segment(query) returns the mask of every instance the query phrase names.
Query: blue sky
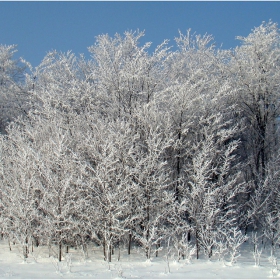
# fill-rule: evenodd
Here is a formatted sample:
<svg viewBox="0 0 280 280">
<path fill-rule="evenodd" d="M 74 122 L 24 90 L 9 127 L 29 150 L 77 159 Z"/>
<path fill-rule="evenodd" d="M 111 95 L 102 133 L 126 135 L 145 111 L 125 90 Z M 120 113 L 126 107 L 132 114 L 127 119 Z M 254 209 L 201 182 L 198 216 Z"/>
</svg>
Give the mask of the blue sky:
<svg viewBox="0 0 280 280">
<path fill-rule="evenodd" d="M 60 2 L 51 1 L 45 2 L 0 2 L 0 44 L 17 44 L 18 51 L 17 56 L 22 56 L 34 66 L 39 64 L 48 51 L 55 50 L 64 52 L 71 50 L 76 54 L 84 53 L 88 57 L 87 48 L 95 43 L 95 36 L 106 33 L 112 36 L 116 33 L 122 33 L 128 30 L 145 30 L 144 41 L 153 42 L 151 50 L 165 39 L 170 39 L 170 45 L 174 45 L 174 37 L 178 36 L 178 28 L 183 32 L 190 28 L 198 34 L 212 34 L 217 45 L 227 49 L 235 47 L 239 42 L 234 38 L 239 35 L 247 36 L 253 28 L 270 19 L 280 25 L 280 2 L 229 2 L 225 1 L 213 2 L 204 1 L 192 2 L 187 1 L 171 2 L 164 1 L 160 2 L 138 2 L 134 1 L 128 2 L 101 2 L 97 1 L 73 2 L 64 1 Z"/>
</svg>

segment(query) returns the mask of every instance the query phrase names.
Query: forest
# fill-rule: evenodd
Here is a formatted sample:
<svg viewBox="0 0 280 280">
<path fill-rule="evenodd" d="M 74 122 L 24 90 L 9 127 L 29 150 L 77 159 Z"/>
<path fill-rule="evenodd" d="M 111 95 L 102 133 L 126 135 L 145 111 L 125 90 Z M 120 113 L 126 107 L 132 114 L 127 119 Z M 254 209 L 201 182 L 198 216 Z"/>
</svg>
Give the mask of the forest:
<svg viewBox="0 0 280 280">
<path fill-rule="evenodd" d="M 264 22 L 246 37 L 237 37 L 239 44 L 236 48 L 227 50 L 217 48 L 211 35 L 197 35 L 189 30 L 175 38 L 175 47 L 170 47 L 168 39 L 151 51 L 151 42 L 140 44 L 144 39 L 144 31 L 130 31 L 113 36 L 99 35 L 92 46 L 88 47 L 91 59 L 71 53 L 49 52 L 38 66 L 33 67 L 23 59 L 14 59 L 17 45 L 0 45 L 0 179 L 0 236 L 10 244 L 19 244 L 23 257 L 27 259 L 34 246 L 57 247 L 57 258 L 61 262 L 63 253 L 72 247 L 80 246 L 86 255 L 89 244 L 99 246 L 107 263 L 122 245 L 129 255 L 135 246 L 144 253 L 147 259 L 161 254 L 162 248 L 173 248 L 177 253 L 177 260 L 200 257 L 226 259 L 234 263 L 241 253 L 240 246 L 249 239 L 255 244 L 255 257 L 259 256 L 258 245 L 266 243 L 270 248 L 272 258 L 280 248 L 280 145 L 279 141 L 280 107 L 280 34 L 277 22 Z"/>
</svg>

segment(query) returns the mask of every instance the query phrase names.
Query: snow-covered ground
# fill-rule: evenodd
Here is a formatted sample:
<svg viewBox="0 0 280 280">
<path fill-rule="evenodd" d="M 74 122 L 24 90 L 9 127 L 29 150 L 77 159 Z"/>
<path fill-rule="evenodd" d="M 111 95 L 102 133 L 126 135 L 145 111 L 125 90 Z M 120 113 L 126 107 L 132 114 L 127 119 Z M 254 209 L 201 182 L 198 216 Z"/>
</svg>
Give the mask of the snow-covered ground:
<svg viewBox="0 0 280 280">
<path fill-rule="evenodd" d="M 274 267 L 269 259 L 269 248 L 261 255 L 260 266 L 255 266 L 252 251 L 252 245 L 248 242 L 242 247 L 242 255 L 238 260 L 236 264 L 231 265 L 227 262 L 224 264 L 218 260 L 208 261 L 204 259 L 192 259 L 191 263 L 187 263 L 184 259 L 179 262 L 174 261 L 174 256 L 170 255 L 170 272 L 169 274 L 164 250 L 159 253 L 159 257 L 154 257 L 150 261 L 146 261 L 145 257 L 140 249 L 133 249 L 132 254 L 128 256 L 125 249 L 121 249 L 121 256 L 120 261 L 117 261 L 118 253 L 117 249 L 113 257 L 113 261 L 109 264 L 103 260 L 101 247 L 93 247 L 89 248 L 89 255 L 86 261 L 79 249 L 70 248 L 69 254 L 64 253 L 62 262 L 58 263 L 57 259 L 53 257 L 49 257 L 49 251 L 47 247 L 42 247 L 34 248 L 34 252 L 30 254 L 28 260 L 24 263 L 20 248 L 16 245 L 12 245 L 12 250 L 10 253 L 7 240 L 0 240 L 0 278 L 69 278 L 67 279 L 76 278 L 90 279 L 103 278 L 130 278 L 134 279 L 153 278 L 159 278 L 163 279 L 168 278 L 240 278 L 280 278 L 280 271 L 272 271 Z M 55 255 L 55 250 L 50 252 Z"/>
</svg>

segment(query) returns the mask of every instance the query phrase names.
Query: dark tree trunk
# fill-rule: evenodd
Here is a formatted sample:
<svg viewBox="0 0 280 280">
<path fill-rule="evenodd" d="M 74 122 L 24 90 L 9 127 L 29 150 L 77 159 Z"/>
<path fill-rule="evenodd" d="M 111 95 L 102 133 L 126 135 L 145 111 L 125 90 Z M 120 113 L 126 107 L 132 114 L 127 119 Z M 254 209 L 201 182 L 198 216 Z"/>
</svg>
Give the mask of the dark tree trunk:
<svg viewBox="0 0 280 280">
<path fill-rule="evenodd" d="M 199 258 L 199 248 L 198 235 L 198 231 L 197 229 L 195 234 L 196 238 L 196 256 L 198 260 Z"/>
<path fill-rule="evenodd" d="M 160 247 L 160 243 L 159 241 L 156 245 L 156 257 L 158 257 L 158 252 Z"/>
<path fill-rule="evenodd" d="M 60 239 L 59 244 L 59 252 L 58 259 L 60 263 L 62 259 L 62 243 Z"/>
<path fill-rule="evenodd" d="M 187 235 L 187 239 L 189 243 L 191 239 L 191 234 L 189 230 L 188 232 Z"/>
<path fill-rule="evenodd" d="M 106 256 L 106 242 L 104 237 L 103 242 L 103 249 L 104 259 L 106 262 L 107 257 Z"/>
<path fill-rule="evenodd" d="M 179 201 L 180 197 L 179 188 L 179 181 L 181 170 L 181 149 L 179 146 L 179 150 L 178 148 L 176 157 L 177 155 L 176 169 L 177 177 L 175 191 L 175 200 L 178 201 Z M 180 121 L 179 126 L 178 137 L 179 143 L 181 140 L 182 136 L 181 132 L 182 128 L 182 122 L 183 112 L 181 112 Z"/>
<path fill-rule="evenodd" d="M 128 254 L 129 256 L 131 252 L 131 248 L 132 236 L 131 231 L 129 234 L 128 247 Z"/>
<path fill-rule="evenodd" d="M 28 258 L 29 251 L 28 248 L 28 238 L 26 237 L 24 249 L 24 258 Z"/>
</svg>

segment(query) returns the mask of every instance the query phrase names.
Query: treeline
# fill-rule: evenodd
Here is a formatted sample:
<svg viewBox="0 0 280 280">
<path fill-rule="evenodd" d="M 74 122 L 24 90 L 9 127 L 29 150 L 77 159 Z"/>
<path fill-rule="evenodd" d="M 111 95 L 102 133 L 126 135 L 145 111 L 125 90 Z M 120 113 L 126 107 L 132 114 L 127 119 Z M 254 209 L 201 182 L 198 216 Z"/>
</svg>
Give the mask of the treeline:
<svg viewBox="0 0 280 280">
<path fill-rule="evenodd" d="M 93 242 L 103 247 L 105 260 L 110 261 L 113 249 L 125 244 L 129 254 L 133 243 L 142 248 L 148 259 L 168 244 L 178 251 L 178 259 L 195 254 L 197 258 L 204 253 L 208 258 L 229 256 L 233 263 L 238 256 L 238 247 L 249 237 L 248 232 L 253 232 L 270 243 L 273 255 L 280 242 L 279 130 L 280 70 L 280 34 L 276 23 L 268 22 L 257 27 L 246 37 L 238 37 L 241 45 L 231 50 L 216 49 L 211 36 L 192 35 L 190 30 L 176 38 L 177 50 L 173 51 L 166 40 L 152 53 L 148 51 L 150 43 L 139 45 L 139 39 L 144 36 L 143 32 L 127 32 L 122 36 L 117 34 L 112 38 L 107 35 L 98 36 L 94 45 L 88 48 L 91 56 L 89 60 L 71 53 L 49 52 L 38 67 L 33 68 L 24 60 L 14 61 L 15 46 L 0 45 L 1 138 L 0 143 L 1 166 L 0 171 L 0 225 L 2 236 L 22 246 L 23 254 L 27 259 L 31 244 L 59 246 L 58 257 L 61 261 L 63 246 L 82 246 L 85 253 L 88 243 Z"/>
</svg>

